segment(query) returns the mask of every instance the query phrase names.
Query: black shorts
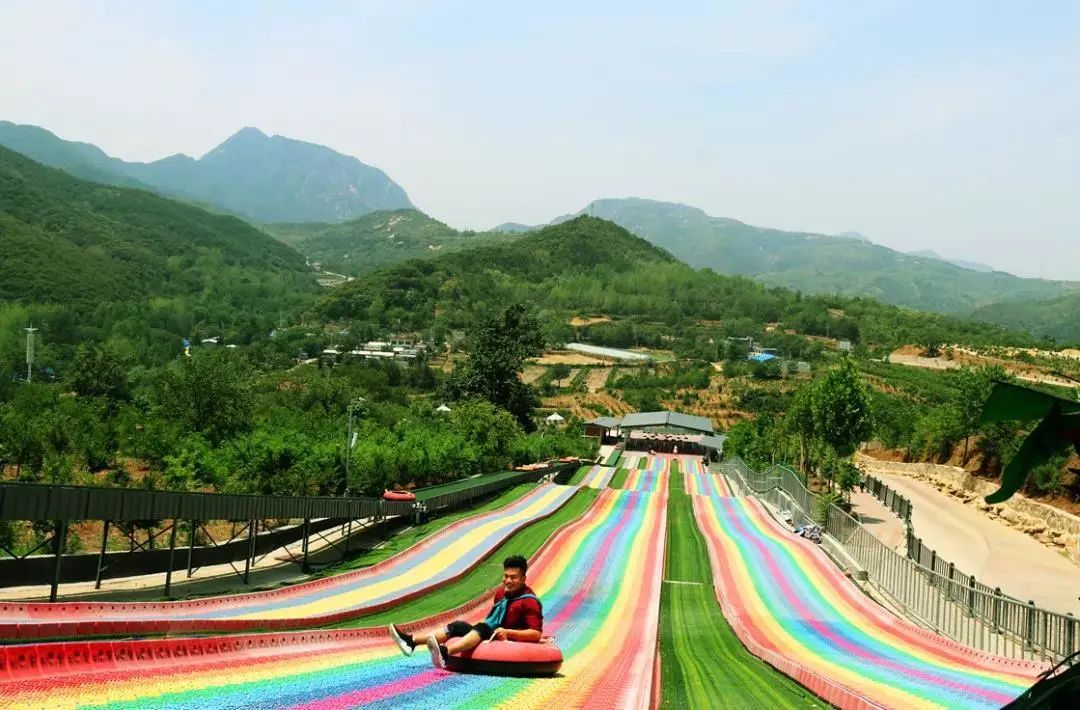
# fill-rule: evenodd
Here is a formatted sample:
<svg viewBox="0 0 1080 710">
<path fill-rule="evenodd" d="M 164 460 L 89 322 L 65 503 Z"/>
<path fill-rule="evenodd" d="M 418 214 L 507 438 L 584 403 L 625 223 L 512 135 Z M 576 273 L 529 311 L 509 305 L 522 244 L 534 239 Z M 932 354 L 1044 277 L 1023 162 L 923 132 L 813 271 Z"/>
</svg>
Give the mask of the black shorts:
<svg viewBox="0 0 1080 710">
<path fill-rule="evenodd" d="M 464 621 L 456 620 L 447 625 L 446 630 L 448 638 L 456 638 L 463 637 L 471 631 L 476 631 L 482 640 L 486 641 L 490 639 L 494 631 L 486 622 L 480 622 L 475 625 L 470 624 Z"/>
</svg>

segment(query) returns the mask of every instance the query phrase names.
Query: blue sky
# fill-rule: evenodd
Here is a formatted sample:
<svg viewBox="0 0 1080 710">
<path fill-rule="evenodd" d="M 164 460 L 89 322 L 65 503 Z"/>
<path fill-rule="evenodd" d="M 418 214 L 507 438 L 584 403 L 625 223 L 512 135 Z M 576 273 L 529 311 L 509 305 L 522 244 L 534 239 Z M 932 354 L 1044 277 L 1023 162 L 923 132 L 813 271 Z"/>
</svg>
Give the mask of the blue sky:
<svg viewBox="0 0 1080 710">
<path fill-rule="evenodd" d="M 632 196 L 681 202 L 758 225 L 830 233 L 853 230 L 900 250 L 928 249 L 1032 276 L 1080 279 L 1080 2 L 893 2 L 835 3 L 597 2 L 111 3 L 9 2 L 0 5 L 0 118 L 43 126 L 66 138 L 88 141 L 125 160 L 150 160 L 178 152 L 200 156 L 243 125 L 327 145 L 386 170 L 424 211 L 457 227 L 484 228 L 508 220 L 535 223 L 579 209 L 595 198 Z"/>
</svg>

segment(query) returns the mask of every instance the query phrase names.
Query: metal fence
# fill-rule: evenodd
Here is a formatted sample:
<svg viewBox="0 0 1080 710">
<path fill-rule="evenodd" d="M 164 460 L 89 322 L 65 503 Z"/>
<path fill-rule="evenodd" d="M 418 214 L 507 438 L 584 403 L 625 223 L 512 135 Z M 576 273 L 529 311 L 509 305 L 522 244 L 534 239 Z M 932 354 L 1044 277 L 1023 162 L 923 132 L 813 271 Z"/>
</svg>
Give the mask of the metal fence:
<svg viewBox="0 0 1080 710">
<path fill-rule="evenodd" d="M 969 594 L 969 606 L 983 605 L 982 615 L 988 618 L 997 618 L 1001 613 L 1002 600 L 1008 600 L 1029 609 L 1035 606 L 1033 601 L 1024 602 L 1017 598 L 1003 593 L 1000 588 L 993 588 L 977 580 L 974 575 L 970 575 L 957 568 L 954 563 L 939 556 L 936 551 L 925 545 L 921 539 L 915 535 L 911 524 L 912 504 L 909 500 L 875 477 L 867 475 L 864 479 L 865 488 L 902 520 L 907 525 L 906 556 L 921 568 L 931 570 L 940 577 L 946 579 L 950 597 L 955 597 L 956 589 L 974 590 L 976 594 Z M 1065 635 L 1073 632 L 1066 630 Z"/>
<path fill-rule="evenodd" d="M 417 504 L 428 513 L 469 503 L 476 499 L 525 483 L 539 482 L 546 477 L 554 477 L 566 470 L 577 470 L 578 463 L 560 463 L 540 469 L 516 472 L 510 476 L 499 476 L 491 481 L 482 476 L 475 479 L 475 484 L 442 494 L 426 495 L 423 488 L 416 490 Z"/>
<path fill-rule="evenodd" d="M 873 476 L 865 475 L 863 483 L 866 490 L 873 495 L 902 520 L 906 521 L 910 520 L 911 510 L 911 504 L 909 500 L 892 489 L 886 484 Z"/>
<path fill-rule="evenodd" d="M 897 553 L 863 528 L 861 524 L 840 508 L 831 505 L 824 529 L 866 573 L 870 582 L 908 614 L 943 635 L 963 644 L 994 654 L 1010 657 L 1059 661 L 1080 649 L 1080 621 L 1069 614 L 1059 614 L 1007 596 L 998 589 L 991 589 L 936 557 L 925 558 L 920 541 L 912 559 Z M 795 525 L 812 519 L 818 506 L 818 496 L 807 489 L 797 474 L 784 466 L 774 466 L 764 472 L 756 472 L 737 457 L 718 465 L 743 492 L 763 500 L 776 509 L 791 512 Z"/>
<path fill-rule="evenodd" d="M 164 519 L 243 520 L 270 518 L 310 519 L 323 518 L 361 519 L 381 515 L 408 515 L 412 505 L 357 497 L 317 497 L 254 495 L 146 490 L 29 483 L 0 482 L 0 520 L 160 520 Z"/>
</svg>

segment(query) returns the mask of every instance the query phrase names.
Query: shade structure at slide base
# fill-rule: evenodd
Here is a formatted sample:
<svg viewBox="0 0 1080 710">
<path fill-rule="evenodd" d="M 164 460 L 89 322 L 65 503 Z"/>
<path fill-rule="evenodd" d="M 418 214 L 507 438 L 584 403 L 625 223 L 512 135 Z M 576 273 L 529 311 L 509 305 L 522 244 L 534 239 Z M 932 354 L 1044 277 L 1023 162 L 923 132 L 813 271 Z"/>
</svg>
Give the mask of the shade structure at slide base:
<svg viewBox="0 0 1080 710">
<path fill-rule="evenodd" d="M 517 530 L 555 513 L 578 491 L 576 487 L 544 484 L 504 507 L 460 520 L 414 546 L 369 568 L 270 591 L 178 602 L 123 603 L 0 604 L 0 638 L 34 638 L 98 635 L 210 632 L 235 632 L 248 630 L 308 628 L 347 620 L 418 596 L 464 576 Z"/>
<path fill-rule="evenodd" d="M 394 707 L 437 704 L 452 707 L 648 707 L 652 694 L 666 521 L 666 492 L 648 493 L 605 490 L 583 516 L 561 528 L 532 559 L 528 582 L 545 604 L 545 633 L 555 636 L 566 660 L 558 677 L 531 679 L 459 674 L 433 669 L 425 653 L 403 658 L 382 628 L 374 629 L 142 641 L 47 644 L 3 649 L 38 658 L 31 668 L 0 667 L 0 705 L 127 708 L 152 707 L 246 708 L 263 706 L 307 708 Z M 491 606 L 489 597 L 420 624 L 429 630 L 456 617 L 479 621 Z M 94 653 L 110 644 L 121 653 L 93 662 Z M 71 653 L 77 659 L 43 664 L 42 656 Z M 177 648 L 201 643 L 198 653 Z"/>
<path fill-rule="evenodd" d="M 1000 707 L 1029 687 L 1043 666 L 1032 662 L 995 657 L 958 644 L 897 617 L 867 598 L 812 542 L 796 536 L 772 519 L 759 501 L 712 495 L 694 497 L 695 517 L 708 545 L 718 599 L 726 617 L 748 649 L 830 702 L 841 707 Z"/>
</svg>

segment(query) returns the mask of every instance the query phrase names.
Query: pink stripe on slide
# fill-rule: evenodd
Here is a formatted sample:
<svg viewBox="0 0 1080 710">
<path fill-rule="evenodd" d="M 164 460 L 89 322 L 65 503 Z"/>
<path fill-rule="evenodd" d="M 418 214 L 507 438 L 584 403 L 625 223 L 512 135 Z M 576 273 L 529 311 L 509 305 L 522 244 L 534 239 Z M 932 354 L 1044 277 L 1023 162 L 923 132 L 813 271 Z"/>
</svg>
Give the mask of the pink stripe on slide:
<svg viewBox="0 0 1080 710">
<path fill-rule="evenodd" d="M 432 684 L 447 675 L 447 671 L 438 671 L 433 669 L 416 675 L 409 676 L 398 681 L 320 700 L 309 703 L 292 706 L 293 710 L 343 710 L 347 708 L 355 708 L 362 704 L 375 702 L 402 694 L 419 690 Z"/>
</svg>

